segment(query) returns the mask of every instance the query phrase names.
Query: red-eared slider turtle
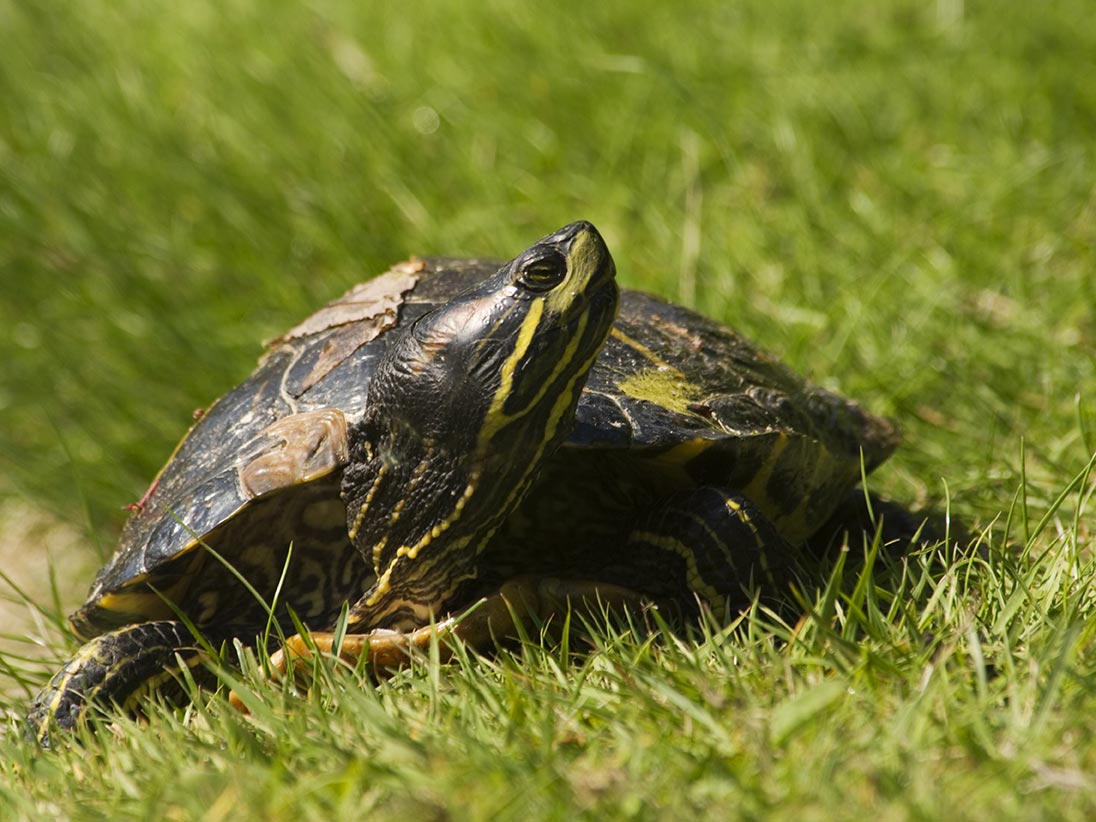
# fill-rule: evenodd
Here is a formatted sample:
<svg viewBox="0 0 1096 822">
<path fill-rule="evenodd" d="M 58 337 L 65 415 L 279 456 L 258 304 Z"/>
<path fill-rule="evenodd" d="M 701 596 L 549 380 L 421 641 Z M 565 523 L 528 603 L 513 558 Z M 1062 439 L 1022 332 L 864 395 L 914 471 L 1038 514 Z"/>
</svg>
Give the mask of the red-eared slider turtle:
<svg viewBox="0 0 1096 822">
<path fill-rule="evenodd" d="M 70 618 L 75 633 L 89 641 L 38 695 L 29 717 L 33 732 L 46 742 L 51 722 L 66 729 L 78 723 L 92 703 L 127 705 L 135 694 L 164 681 L 179 660 L 192 664 L 200 655 L 180 613 L 214 643 L 234 636 L 252 643 L 268 628 L 268 613 L 240 576 L 284 619 L 289 608 L 314 631 L 330 630 L 345 602 L 351 607 L 344 656 L 368 651 L 375 664 L 396 660 L 407 641 L 422 642 L 435 622 L 478 602 L 480 606 L 454 632 L 476 643 L 506 632 L 512 605 L 543 617 L 575 596 L 628 601 L 648 599 L 723 609 L 743 601 L 743 588 L 768 562 L 781 562 L 828 517 L 859 479 L 885 459 L 898 443 L 895 428 L 851 402 L 808 383 L 736 333 L 693 312 L 639 292 L 617 292 L 612 258 L 593 225 L 578 221 L 542 239 L 505 265 L 485 260 L 426 259 L 404 264 L 352 290 L 273 342 L 250 379 L 215 403 L 186 435 L 123 532 L 119 550 L 94 581 L 86 604 Z M 330 647 L 330 635 L 316 634 L 319 647 Z"/>
</svg>

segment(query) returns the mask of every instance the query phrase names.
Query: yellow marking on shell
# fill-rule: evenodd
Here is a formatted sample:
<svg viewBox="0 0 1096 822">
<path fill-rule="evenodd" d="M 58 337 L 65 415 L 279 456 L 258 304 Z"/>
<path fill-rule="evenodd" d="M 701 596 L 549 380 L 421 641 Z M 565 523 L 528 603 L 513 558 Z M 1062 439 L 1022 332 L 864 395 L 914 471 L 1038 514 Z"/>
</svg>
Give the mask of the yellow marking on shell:
<svg viewBox="0 0 1096 822">
<path fill-rule="evenodd" d="M 711 446 L 711 441 L 700 437 L 696 437 L 681 442 L 660 454 L 657 459 L 661 463 L 667 465 L 682 466 L 686 465 Z"/>
<path fill-rule="evenodd" d="M 794 544 L 800 542 L 813 534 L 822 523 L 809 518 L 810 508 L 814 504 L 818 489 L 836 484 L 835 471 L 837 464 L 830 454 L 824 452 L 815 455 L 815 461 L 810 479 L 803 484 L 808 491 L 801 496 L 795 508 L 782 517 L 772 519 L 774 524 L 785 538 Z M 849 488 L 855 481 L 850 478 Z"/>
<path fill-rule="evenodd" d="M 679 414 L 690 414 L 689 405 L 699 400 L 703 396 L 698 386 L 688 381 L 684 374 L 677 369 L 668 366 L 641 370 L 618 382 L 618 389 L 626 395 L 638 400 L 650 402 L 664 408 L 668 408 Z"/>
<path fill-rule="evenodd" d="M 712 446 L 712 440 L 697 437 L 681 442 L 665 450 L 656 452 L 650 455 L 643 455 L 641 464 L 648 464 L 658 477 L 671 484 L 681 484 L 688 488 L 695 484 L 695 478 L 689 473 L 688 466 L 698 456 Z"/>
<path fill-rule="evenodd" d="M 769 494 L 767 488 L 768 483 L 783 451 L 787 448 L 790 440 L 786 433 L 780 432 L 776 435 L 769 453 L 748 484 L 742 489 L 742 493 L 771 518 L 778 526 L 776 515 L 778 507 Z"/>
<path fill-rule="evenodd" d="M 383 465 L 378 468 L 377 475 L 356 515 L 353 523 L 348 530 L 348 534 L 352 542 L 355 539 L 372 501 L 382 480 L 387 472 L 387 467 Z"/>
<path fill-rule="evenodd" d="M 701 399 L 703 394 L 700 388 L 688 379 L 682 371 L 669 363 L 652 350 L 614 326 L 611 335 L 632 349 L 651 363 L 653 367 L 640 370 L 618 383 L 618 389 L 624 394 L 635 399 L 650 402 L 682 414 L 692 413 L 688 406 Z"/>
<path fill-rule="evenodd" d="M 96 605 L 105 610 L 116 613 L 138 615 L 147 620 L 155 619 L 170 614 L 170 609 L 165 603 L 162 595 L 145 591 L 140 592 L 123 589 L 117 592 L 105 594 L 97 601 Z"/>
<path fill-rule="evenodd" d="M 615 326 L 611 329 L 611 336 L 619 340 L 634 350 L 652 363 L 658 368 L 677 370 L 649 348 L 633 338 Z"/>
</svg>

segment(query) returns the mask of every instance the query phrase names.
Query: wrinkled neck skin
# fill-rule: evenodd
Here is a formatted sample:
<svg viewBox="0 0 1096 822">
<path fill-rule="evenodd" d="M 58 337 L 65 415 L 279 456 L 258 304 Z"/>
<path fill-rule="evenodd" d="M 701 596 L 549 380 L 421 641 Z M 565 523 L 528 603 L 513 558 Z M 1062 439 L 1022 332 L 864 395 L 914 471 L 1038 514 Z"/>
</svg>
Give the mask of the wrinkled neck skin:
<svg viewBox="0 0 1096 822">
<path fill-rule="evenodd" d="M 352 624 L 363 630 L 381 627 L 408 629 L 426 624 L 459 595 L 462 585 L 476 577 L 476 558 L 497 528 L 522 499 L 544 459 L 554 451 L 569 432 L 584 376 L 560 375 L 572 382 L 569 399 L 561 403 L 543 403 L 526 415 L 495 426 L 492 437 L 484 439 L 484 415 L 499 390 L 501 375 L 483 368 L 466 352 L 439 345 L 420 328 L 401 337 L 379 365 L 370 389 L 368 411 L 350 434 L 350 462 L 342 481 L 351 539 L 377 573 L 377 582 L 351 613 Z M 561 418 L 551 427 L 545 418 L 552 413 Z M 482 352 L 495 343 L 487 339 Z"/>
<path fill-rule="evenodd" d="M 351 540 L 376 571 L 377 582 L 350 611 L 354 630 L 420 627 L 450 609 L 466 584 L 477 576 L 477 557 L 501 523 L 521 501 L 540 468 L 568 434 L 583 385 L 612 324 L 618 300 L 612 260 L 600 236 L 589 223 L 576 222 L 539 241 L 479 285 L 419 319 L 393 337 L 371 380 L 366 413 L 349 432 L 350 454 L 342 489 Z"/>
</svg>

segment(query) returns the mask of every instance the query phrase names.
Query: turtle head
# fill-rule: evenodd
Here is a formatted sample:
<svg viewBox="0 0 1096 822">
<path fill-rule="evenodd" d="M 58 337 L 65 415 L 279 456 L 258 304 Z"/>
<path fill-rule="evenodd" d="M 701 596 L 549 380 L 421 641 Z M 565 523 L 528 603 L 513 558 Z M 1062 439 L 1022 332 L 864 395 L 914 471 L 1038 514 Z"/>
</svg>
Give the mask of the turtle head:
<svg viewBox="0 0 1096 822">
<path fill-rule="evenodd" d="M 475 576 L 475 558 L 500 523 L 518 505 L 543 462 L 569 434 L 582 387 L 615 319 L 618 297 L 613 260 L 601 236 L 591 224 L 577 221 L 538 241 L 478 285 L 422 317 L 392 342 L 373 375 L 364 419 L 351 432 L 351 457 L 343 482 L 351 539 L 373 562 L 379 579 L 375 590 L 360 603 L 356 617 L 374 627 L 420 624 L 443 608 L 462 580 Z"/>
<path fill-rule="evenodd" d="M 477 286 L 416 321 L 384 357 L 370 388 L 369 405 L 383 406 L 392 418 L 406 421 L 414 430 L 470 457 L 487 460 L 500 451 L 505 462 L 513 461 L 515 449 L 532 448 L 542 454 L 567 435 L 585 378 L 607 336 L 615 315 L 618 297 L 613 260 L 599 232 L 588 222 L 575 222 L 538 241 Z"/>
</svg>

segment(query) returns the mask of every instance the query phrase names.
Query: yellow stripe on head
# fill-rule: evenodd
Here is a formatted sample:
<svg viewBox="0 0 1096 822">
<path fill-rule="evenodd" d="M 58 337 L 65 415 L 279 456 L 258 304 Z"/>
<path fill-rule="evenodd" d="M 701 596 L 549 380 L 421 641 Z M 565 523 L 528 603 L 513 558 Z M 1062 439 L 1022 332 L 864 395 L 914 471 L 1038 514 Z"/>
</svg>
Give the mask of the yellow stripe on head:
<svg viewBox="0 0 1096 822">
<path fill-rule="evenodd" d="M 576 222 L 539 241 L 479 285 L 424 316 L 386 352 L 370 385 L 370 409 L 364 429 L 375 439 L 375 460 L 392 469 L 381 483 L 379 467 L 349 466 L 343 494 L 354 499 L 357 509 L 351 517 L 351 535 L 359 549 L 374 560 L 377 582 L 360 603 L 353 617 L 366 625 L 441 607 L 463 581 L 476 576 L 475 557 L 528 490 L 542 463 L 567 434 L 583 384 L 612 326 L 618 299 L 612 258 L 594 227 Z M 424 365 L 409 380 L 407 361 Z M 395 506 L 408 499 L 407 512 L 393 517 Z"/>
</svg>

